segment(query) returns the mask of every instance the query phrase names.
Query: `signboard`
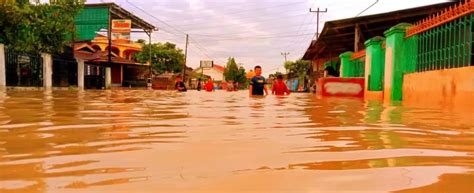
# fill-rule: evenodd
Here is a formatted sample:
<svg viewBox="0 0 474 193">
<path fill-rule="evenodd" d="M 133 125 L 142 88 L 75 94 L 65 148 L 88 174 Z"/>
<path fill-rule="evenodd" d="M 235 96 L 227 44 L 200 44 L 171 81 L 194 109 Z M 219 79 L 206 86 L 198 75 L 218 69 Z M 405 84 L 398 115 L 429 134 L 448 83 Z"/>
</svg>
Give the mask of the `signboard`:
<svg viewBox="0 0 474 193">
<path fill-rule="evenodd" d="M 112 36 L 112 40 L 125 40 L 130 41 L 131 23 L 132 25 L 131 20 L 127 19 L 116 19 L 112 20 L 112 31 L 111 29 Z"/>
<path fill-rule="evenodd" d="M 337 96 L 341 97 L 345 96 L 358 97 L 364 97 L 364 91 L 365 79 L 363 78 L 344 78 L 334 77 L 331 77 L 327 78 L 320 78 L 318 81 L 318 86 L 317 93 L 323 96 Z"/>
<path fill-rule="evenodd" d="M 201 60 L 200 63 L 200 67 L 203 68 L 212 68 L 213 66 L 213 61 L 211 60 Z"/>
</svg>

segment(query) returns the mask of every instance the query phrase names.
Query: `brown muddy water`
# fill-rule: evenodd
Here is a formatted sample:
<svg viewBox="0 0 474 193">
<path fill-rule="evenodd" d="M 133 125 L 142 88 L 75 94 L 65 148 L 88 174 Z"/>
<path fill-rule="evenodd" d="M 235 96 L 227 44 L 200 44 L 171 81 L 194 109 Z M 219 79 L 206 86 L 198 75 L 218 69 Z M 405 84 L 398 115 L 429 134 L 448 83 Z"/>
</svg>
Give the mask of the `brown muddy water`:
<svg viewBox="0 0 474 193">
<path fill-rule="evenodd" d="M 437 192 L 474 193 L 474 112 L 453 112 L 432 108 L 418 108 L 383 104 L 379 102 L 348 98 L 319 98 L 311 94 L 295 93 L 287 97 L 249 98 L 247 91 L 233 92 L 216 91 L 212 93 L 192 91 L 185 93 L 166 91 L 132 90 L 115 90 L 111 91 L 0 91 L 0 193 L 55 193 L 72 192 L 137 193 L 178 192 L 183 193 L 226 192 L 299 192 L 303 193 L 316 192 Z"/>
</svg>

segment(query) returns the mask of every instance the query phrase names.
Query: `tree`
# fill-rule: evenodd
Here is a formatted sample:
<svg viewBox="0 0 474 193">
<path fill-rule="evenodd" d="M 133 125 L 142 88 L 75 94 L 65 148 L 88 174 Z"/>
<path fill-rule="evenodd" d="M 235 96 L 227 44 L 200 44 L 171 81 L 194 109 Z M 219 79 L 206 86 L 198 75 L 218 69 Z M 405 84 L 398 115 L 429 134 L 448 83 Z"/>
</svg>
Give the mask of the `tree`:
<svg viewBox="0 0 474 193">
<path fill-rule="evenodd" d="M 236 63 L 234 58 L 230 57 L 227 62 L 226 67 L 224 71 L 224 76 L 226 81 L 230 81 L 242 83 L 246 82 L 246 73 L 244 68 L 242 67 L 239 68 Z"/>
<path fill-rule="evenodd" d="M 154 73 L 159 74 L 166 72 L 170 72 L 177 73 L 181 72 L 183 67 L 184 61 L 184 57 L 183 50 L 176 47 L 176 44 L 168 42 L 165 43 L 155 43 L 150 45 L 148 44 L 143 44 L 142 51 L 137 53 L 133 56 L 136 60 L 142 63 L 148 63 L 150 56 L 150 48 L 151 50 L 151 63 Z"/>
<path fill-rule="evenodd" d="M 287 71 L 288 71 L 288 76 L 291 77 L 296 77 L 299 81 L 300 82 L 304 82 L 308 77 L 308 71 L 310 68 L 311 63 L 309 61 L 303 60 L 299 60 L 295 61 L 289 61 L 285 62 L 284 66 Z"/>
<path fill-rule="evenodd" d="M 75 23 L 75 18 L 84 5 L 85 0 L 51 0 L 49 4 L 42 4 L 38 2 L 31 4 L 25 0 L 17 0 L 16 3 L 10 3 L 0 4 L 0 26 L 3 28 L 0 31 L 0 40 L 11 48 L 18 51 L 35 52 L 58 53 L 62 52 L 64 47 L 71 44 L 73 37 L 75 37 L 74 29 Z"/>
<path fill-rule="evenodd" d="M 269 78 L 273 79 L 275 79 L 279 76 L 277 75 L 284 75 L 280 72 L 275 72 L 274 74 L 270 74 L 269 77 Z"/>
</svg>

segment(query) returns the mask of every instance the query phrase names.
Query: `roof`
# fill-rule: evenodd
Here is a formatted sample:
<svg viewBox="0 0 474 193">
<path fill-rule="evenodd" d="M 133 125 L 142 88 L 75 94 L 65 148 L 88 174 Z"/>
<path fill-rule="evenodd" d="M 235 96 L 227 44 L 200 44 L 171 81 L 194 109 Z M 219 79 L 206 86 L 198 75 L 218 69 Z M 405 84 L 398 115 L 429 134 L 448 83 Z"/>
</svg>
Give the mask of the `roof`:
<svg viewBox="0 0 474 193">
<path fill-rule="evenodd" d="M 76 58 L 81 59 L 87 62 L 108 62 L 108 53 L 105 51 L 100 51 L 92 53 L 93 52 L 80 51 L 76 51 L 75 50 L 74 55 Z M 118 57 L 114 54 L 112 52 L 112 56 L 111 59 L 112 63 L 128 64 L 133 65 L 148 65 L 146 64 L 142 64 L 135 61 L 126 59 L 124 58 Z"/>
<path fill-rule="evenodd" d="M 443 3 L 408 9 L 372 15 L 331 21 L 325 23 L 322 31 L 318 39 L 311 42 L 302 59 L 309 60 L 320 57 L 320 58 L 335 57 L 346 51 L 354 51 L 355 33 L 356 26 L 359 26 L 361 34 L 361 44 L 366 40 L 376 36 L 383 36 L 384 31 L 400 23 L 414 23 L 430 15 L 437 13 L 443 9 L 455 4 L 452 2 Z"/>
<path fill-rule="evenodd" d="M 218 65 L 214 64 L 213 67 L 215 69 L 219 71 L 224 72 L 225 68 L 225 67 Z"/>
</svg>

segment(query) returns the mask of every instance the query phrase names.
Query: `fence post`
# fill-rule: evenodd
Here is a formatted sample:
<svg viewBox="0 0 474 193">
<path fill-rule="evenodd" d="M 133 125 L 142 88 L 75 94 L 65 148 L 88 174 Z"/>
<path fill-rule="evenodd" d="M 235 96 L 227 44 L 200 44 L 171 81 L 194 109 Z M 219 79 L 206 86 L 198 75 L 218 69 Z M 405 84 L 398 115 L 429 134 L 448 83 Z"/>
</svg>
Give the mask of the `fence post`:
<svg viewBox="0 0 474 193">
<path fill-rule="evenodd" d="M 341 62 L 340 73 L 340 77 L 345 77 L 343 78 L 351 77 L 353 76 L 352 72 L 353 66 L 351 59 L 353 52 L 347 51 L 349 52 L 345 52 L 339 55 Z"/>
<path fill-rule="evenodd" d="M 79 91 L 84 89 L 84 77 L 85 71 L 84 60 L 80 59 L 76 59 L 77 63 L 77 81 Z"/>
<path fill-rule="evenodd" d="M 378 36 L 370 39 L 365 42 L 366 49 L 365 72 L 366 91 L 382 91 L 383 87 L 384 69 L 385 57 L 384 59 L 385 54 L 382 48 L 382 44 L 385 38 Z"/>
<path fill-rule="evenodd" d="M 405 71 L 404 65 L 405 57 L 409 57 L 405 54 L 404 56 L 405 37 L 406 29 L 412 25 L 404 22 L 395 26 L 384 32 L 384 34 L 386 37 L 386 47 L 385 66 L 385 70 L 384 74 L 385 78 L 384 85 L 384 101 L 398 101 L 402 100 L 402 95 L 403 75 Z"/>
<path fill-rule="evenodd" d="M 105 70 L 106 70 L 105 73 L 105 89 L 110 89 L 111 87 L 112 80 L 111 77 L 111 67 L 106 67 Z"/>
<path fill-rule="evenodd" d="M 43 87 L 46 89 L 51 89 L 52 87 L 52 67 L 53 63 L 52 59 L 52 55 L 47 53 L 42 53 L 41 56 L 43 60 Z"/>
<path fill-rule="evenodd" d="M 0 44 L 0 89 L 4 89 L 6 86 L 6 72 L 5 49 L 4 44 Z"/>
</svg>

